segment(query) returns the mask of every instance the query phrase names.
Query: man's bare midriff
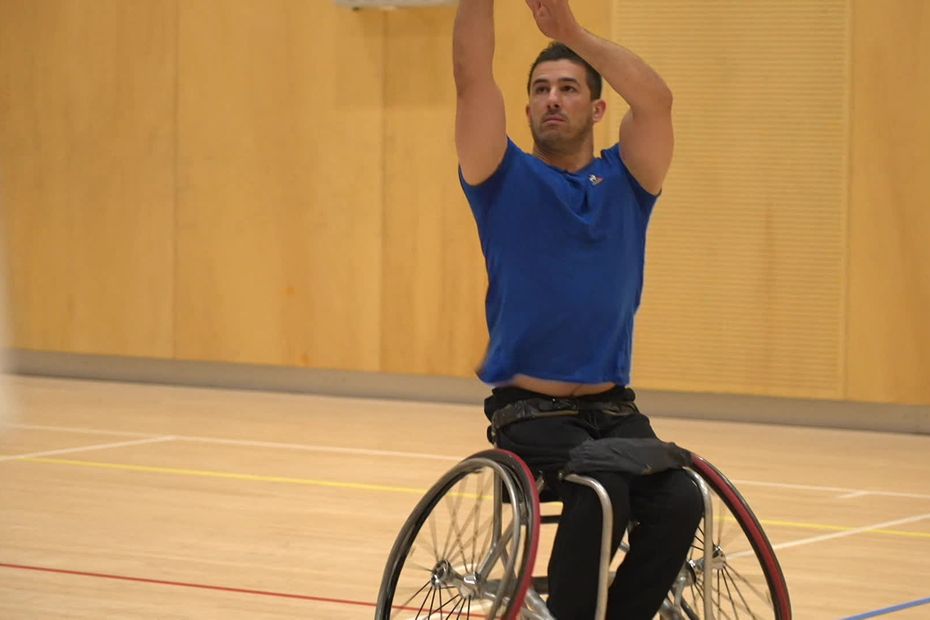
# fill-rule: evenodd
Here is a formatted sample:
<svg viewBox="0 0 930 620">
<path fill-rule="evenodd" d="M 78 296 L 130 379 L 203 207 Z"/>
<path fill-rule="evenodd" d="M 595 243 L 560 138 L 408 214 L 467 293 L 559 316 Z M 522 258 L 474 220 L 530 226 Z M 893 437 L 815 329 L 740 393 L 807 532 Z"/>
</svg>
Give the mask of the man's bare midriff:
<svg viewBox="0 0 930 620">
<path fill-rule="evenodd" d="M 511 380 L 510 385 L 555 397 L 578 396 L 603 392 L 615 387 L 615 383 L 600 383 L 596 384 L 574 383 L 541 379 L 525 375 L 518 374 Z"/>
</svg>

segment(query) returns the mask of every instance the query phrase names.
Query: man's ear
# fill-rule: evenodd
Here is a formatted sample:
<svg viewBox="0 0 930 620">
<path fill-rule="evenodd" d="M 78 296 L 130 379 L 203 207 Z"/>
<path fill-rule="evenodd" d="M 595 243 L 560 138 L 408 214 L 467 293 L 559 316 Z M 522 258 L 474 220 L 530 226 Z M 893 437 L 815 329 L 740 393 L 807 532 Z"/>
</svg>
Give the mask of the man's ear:
<svg viewBox="0 0 930 620">
<path fill-rule="evenodd" d="M 607 106 L 606 100 L 599 99 L 594 102 L 594 122 L 598 122 L 602 120 L 606 114 Z"/>
</svg>

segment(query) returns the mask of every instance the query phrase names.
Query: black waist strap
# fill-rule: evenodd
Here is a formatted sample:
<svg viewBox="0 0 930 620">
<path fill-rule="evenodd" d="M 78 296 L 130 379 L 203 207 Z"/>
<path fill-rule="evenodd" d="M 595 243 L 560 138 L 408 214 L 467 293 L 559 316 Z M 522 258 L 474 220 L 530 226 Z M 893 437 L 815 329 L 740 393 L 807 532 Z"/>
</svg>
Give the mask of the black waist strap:
<svg viewBox="0 0 930 620">
<path fill-rule="evenodd" d="M 582 410 L 596 410 L 609 415 L 623 416 L 639 412 L 633 402 L 613 401 L 581 401 L 571 398 L 529 398 L 508 404 L 495 411 L 491 418 L 491 423 L 494 429 L 499 429 L 516 422 L 549 417 L 579 415 Z"/>
</svg>

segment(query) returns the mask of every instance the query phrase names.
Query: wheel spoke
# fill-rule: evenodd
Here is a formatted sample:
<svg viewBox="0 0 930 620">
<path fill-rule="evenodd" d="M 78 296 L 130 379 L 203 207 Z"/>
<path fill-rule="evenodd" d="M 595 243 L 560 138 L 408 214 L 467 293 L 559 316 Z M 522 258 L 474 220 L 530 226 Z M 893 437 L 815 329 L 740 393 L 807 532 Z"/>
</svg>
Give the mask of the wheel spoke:
<svg viewBox="0 0 930 620">
<path fill-rule="evenodd" d="M 415 598 L 427 588 L 431 587 L 431 583 L 429 580 L 401 604 L 393 606 L 393 609 L 400 611 L 408 610 L 412 609 L 408 607 L 408 606 L 414 598 Z"/>
<path fill-rule="evenodd" d="M 735 618 L 739 618 L 739 613 L 736 607 L 736 602 L 733 597 L 733 594 L 730 588 L 729 581 L 726 571 L 725 565 L 718 573 L 721 577 L 724 585 L 727 591 L 727 599 L 730 603 Z"/>
<path fill-rule="evenodd" d="M 440 559 L 440 555 L 438 552 L 438 543 L 436 531 L 435 521 L 432 519 L 428 519 L 428 523 L 431 536 L 432 544 L 433 558 L 437 563 Z"/>
<path fill-rule="evenodd" d="M 463 499 L 465 493 L 449 493 L 446 495 L 447 501 L 443 501 L 447 508 L 449 518 L 453 524 L 457 521 L 457 517 L 459 505 Z M 444 543 L 441 558 L 449 558 L 449 553 L 453 530 L 455 528 L 450 528 L 446 535 L 446 539 Z"/>
<path fill-rule="evenodd" d="M 457 610 L 456 619 L 460 619 L 462 612 L 465 608 L 466 603 L 470 600 L 470 598 L 460 597 L 459 601 L 452 610 L 447 618 L 451 618 L 452 616 L 451 614 Z"/>
<path fill-rule="evenodd" d="M 466 557 L 466 553 L 467 545 L 464 539 L 465 532 L 472 520 L 478 520 L 478 513 L 481 507 L 481 499 L 483 496 L 483 492 L 478 492 L 478 480 L 476 476 L 475 482 L 476 490 L 475 496 L 476 498 L 474 509 L 470 510 L 464 523 L 459 524 L 459 516 L 458 509 L 460 506 L 462 499 L 467 493 L 460 494 L 456 503 L 454 509 L 450 507 L 452 523 L 450 532 L 454 534 L 454 540 L 450 540 L 450 544 L 456 544 L 455 550 L 462 561 L 464 567 L 468 572 L 468 561 Z M 447 544 L 444 554 L 444 558 L 448 558 L 452 554 Z M 487 492 L 487 484 L 482 491 Z"/>
<path fill-rule="evenodd" d="M 493 524 L 494 516 L 492 513 L 482 526 L 485 533 L 484 539 L 480 547 L 481 551 L 481 556 L 484 557 L 490 553 L 491 545 L 491 539 L 494 533 L 493 530 Z M 476 557 L 474 562 L 473 571 L 476 573 L 480 573 L 478 558 Z M 479 564 L 484 564 L 486 560 L 482 560 Z"/>
<path fill-rule="evenodd" d="M 754 613 L 750 604 L 744 595 L 739 582 L 742 582 L 744 586 L 753 592 L 760 601 L 769 602 L 765 594 L 757 588 L 739 573 L 727 566 L 723 569 L 726 574 L 726 576 L 733 589 L 739 597 L 746 611 L 754 618 L 760 617 Z"/>
<path fill-rule="evenodd" d="M 761 600 L 765 601 L 771 606 L 771 598 L 770 593 L 767 588 L 764 592 L 751 583 L 745 576 L 728 566 L 728 571 L 742 582 Z"/>
<path fill-rule="evenodd" d="M 419 609 L 417 612 L 416 617 L 419 618 L 425 607 L 427 603 L 427 600 L 434 596 L 434 592 L 431 587 L 430 592 L 427 592 Z"/>
<path fill-rule="evenodd" d="M 483 561 L 483 565 L 477 573 L 481 581 L 485 581 L 494 565 L 499 559 L 503 559 L 505 566 L 508 560 L 508 556 L 506 552 L 508 543 L 513 539 L 513 524 L 511 523 L 503 533 L 493 548 L 489 550 L 487 557 Z"/>
<path fill-rule="evenodd" d="M 452 615 L 459 606 L 459 601 L 463 601 L 466 599 L 462 595 L 456 592 L 457 593 L 443 604 L 440 597 L 440 606 L 436 610 L 439 614 L 442 619 L 442 612 L 448 605 L 453 604 L 451 609 L 446 617 L 447 618 L 452 618 Z"/>
</svg>

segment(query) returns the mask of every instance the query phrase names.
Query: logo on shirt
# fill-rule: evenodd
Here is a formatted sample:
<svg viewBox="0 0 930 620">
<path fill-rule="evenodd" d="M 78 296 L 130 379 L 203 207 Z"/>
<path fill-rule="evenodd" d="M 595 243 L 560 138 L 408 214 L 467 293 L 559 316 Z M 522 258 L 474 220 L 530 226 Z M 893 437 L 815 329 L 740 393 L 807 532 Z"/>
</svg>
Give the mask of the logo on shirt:
<svg viewBox="0 0 930 620">
<path fill-rule="evenodd" d="M 588 178 L 592 185 L 596 186 L 600 184 L 604 180 L 603 178 L 593 174 L 591 174 Z"/>
</svg>

